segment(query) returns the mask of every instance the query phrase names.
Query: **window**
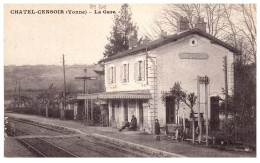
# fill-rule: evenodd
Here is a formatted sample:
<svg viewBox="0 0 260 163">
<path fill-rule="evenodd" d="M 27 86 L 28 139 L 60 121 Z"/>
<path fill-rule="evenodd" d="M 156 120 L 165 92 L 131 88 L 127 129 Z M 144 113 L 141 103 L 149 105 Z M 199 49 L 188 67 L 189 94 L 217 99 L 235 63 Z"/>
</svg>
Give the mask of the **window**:
<svg viewBox="0 0 260 163">
<path fill-rule="evenodd" d="M 191 38 L 190 41 L 190 46 L 197 46 L 198 42 L 196 38 Z"/>
<path fill-rule="evenodd" d="M 146 73 L 145 66 L 146 68 L 145 64 L 145 60 L 138 60 L 135 65 L 135 80 L 137 81 L 141 81 L 145 80 L 145 75 Z"/>
<path fill-rule="evenodd" d="M 138 61 L 138 81 L 141 81 L 143 76 L 142 73 L 142 61 Z"/>
<path fill-rule="evenodd" d="M 107 74 L 108 72 L 107 77 L 108 84 L 115 84 L 116 82 L 116 67 L 114 66 L 110 66 L 107 70 Z"/>
<path fill-rule="evenodd" d="M 114 82 L 114 67 L 110 67 L 110 76 L 111 74 L 110 79 L 110 83 L 113 84 Z"/>
<path fill-rule="evenodd" d="M 121 67 L 121 72 L 120 76 L 121 74 L 121 79 L 122 83 L 129 82 L 129 64 L 125 62 L 124 62 Z"/>
</svg>

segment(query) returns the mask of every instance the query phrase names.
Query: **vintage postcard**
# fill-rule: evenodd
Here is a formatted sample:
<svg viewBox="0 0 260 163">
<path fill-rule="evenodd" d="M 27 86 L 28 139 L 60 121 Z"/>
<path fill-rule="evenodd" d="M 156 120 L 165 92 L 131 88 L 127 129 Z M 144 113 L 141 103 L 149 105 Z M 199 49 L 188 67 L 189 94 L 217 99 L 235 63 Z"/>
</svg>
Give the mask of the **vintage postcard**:
<svg viewBox="0 0 260 163">
<path fill-rule="evenodd" d="M 249 157 L 256 158 L 256 6 L 253 2 L 249 4 L 230 3 L 226 4 L 196 3 L 181 4 L 171 3 L 154 4 L 150 3 L 93 3 L 69 4 L 3 3 L 4 49 L 4 139 L 4 157 L 70 157 L 99 158 L 110 157 L 114 158 L 187 157 L 226 158 Z"/>
</svg>

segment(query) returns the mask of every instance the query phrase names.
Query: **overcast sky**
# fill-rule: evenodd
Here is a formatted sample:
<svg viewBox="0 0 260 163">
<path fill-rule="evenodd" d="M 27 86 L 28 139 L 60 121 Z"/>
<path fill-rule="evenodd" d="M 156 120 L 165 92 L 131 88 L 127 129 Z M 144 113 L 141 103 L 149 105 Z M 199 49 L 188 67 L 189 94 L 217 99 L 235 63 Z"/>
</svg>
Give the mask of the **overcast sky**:
<svg viewBox="0 0 260 163">
<path fill-rule="evenodd" d="M 61 65 L 62 54 L 65 54 L 66 64 L 94 64 L 102 58 L 105 44 L 108 43 L 106 36 L 110 35 L 111 28 L 113 24 L 113 14 L 93 14 L 93 9 L 90 9 L 90 4 L 56 5 L 41 5 L 37 4 L 33 5 L 27 5 L 9 4 L 4 6 L 4 65 L 35 65 L 39 64 L 54 65 Z M 129 4 L 132 10 L 133 18 L 141 30 L 145 27 L 146 28 L 151 24 L 153 16 L 165 5 L 153 5 Z M 36 11 L 41 10 L 49 10 L 51 9 L 68 11 L 67 10 L 81 11 L 83 10 L 92 11 L 92 14 L 83 15 L 75 14 L 59 14 L 55 15 L 41 14 L 11 14 L 11 10 L 32 10 Z M 106 6 L 106 10 L 119 12 L 121 5 L 111 4 Z"/>
</svg>

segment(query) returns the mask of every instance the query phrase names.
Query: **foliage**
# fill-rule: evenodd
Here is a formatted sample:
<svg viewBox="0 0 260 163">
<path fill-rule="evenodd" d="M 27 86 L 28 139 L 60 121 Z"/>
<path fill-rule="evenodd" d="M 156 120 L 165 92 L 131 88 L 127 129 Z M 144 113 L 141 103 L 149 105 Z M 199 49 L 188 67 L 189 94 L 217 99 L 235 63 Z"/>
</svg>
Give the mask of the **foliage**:
<svg viewBox="0 0 260 163">
<path fill-rule="evenodd" d="M 233 137 L 234 141 L 240 141 L 248 143 L 255 145 L 256 139 L 255 140 L 256 134 L 256 64 L 244 65 L 242 61 L 240 61 L 235 63 L 235 74 L 234 91 L 234 95 L 228 98 L 227 110 L 229 115 L 232 115 L 233 118 L 225 119 L 223 123 L 223 131 L 229 136 Z M 224 111 L 224 104 L 223 102 L 220 108 L 220 111 Z"/>
<path fill-rule="evenodd" d="M 235 83 L 234 87 L 235 87 L 234 95 L 230 101 L 231 105 L 234 109 L 232 110 L 237 119 L 238 125 L 243 126 L 252 125 L 256 123 L 256 66 L 255 64 L 247 65 L 242 65 L 241 62 L 235 64 Z"/>
<path fill-rule="evenodd" d="M 165 105 L 166 101 L 166 97 L 169 96 L 173 96 L 175 99 L 178 109 L 179 109 L 179 107 L 180 103 L 184 103 L 186 105 L 191 109 L 191 113 L 194 114 L 193 108 L 196 103 L 197 95 L 196 97 L 195 93 L 191 93 L 187 94 L 186 92 L 182 90 L 181 83 L 179 82 L 175 82 L 174 86 L 170 89 L 170 93 L 166 94 L 163 94 L 161 98 Z"/>
<path fill-rule="evenodd" d="M 103 53 L 104 57 L 109 57 L 114 55 L 121 51 L 126 50 L 129 48 L 129 38 L 132 36 L 136 38 L 137 40 L 137 34 L 138 34 L 136 25 L 133 23 L 132 19 L 132 15 L 131 10 L 128 4 L 123 4 L 119 13 L 114 16 L 114 25 L 111 32 L 110 31 L 110 36 L 108 39 L 109 43 L 105 46 L 105 52 Z"/>
<path fill-rule="evenodd" d="M 11 111 L 16 113 L 27 114 L 36 115 L 40 115 L 45 116 L 46 112 L 45 108 L 41 108 L 38 110 L 32 107 L 11 107 L 13 108 L 9 108 L 6 110 Z M 49 117 L 58 118 L 60 117 L 60 113 L 58 109 L 50 108 L 49 111 Z"/>
</svg>

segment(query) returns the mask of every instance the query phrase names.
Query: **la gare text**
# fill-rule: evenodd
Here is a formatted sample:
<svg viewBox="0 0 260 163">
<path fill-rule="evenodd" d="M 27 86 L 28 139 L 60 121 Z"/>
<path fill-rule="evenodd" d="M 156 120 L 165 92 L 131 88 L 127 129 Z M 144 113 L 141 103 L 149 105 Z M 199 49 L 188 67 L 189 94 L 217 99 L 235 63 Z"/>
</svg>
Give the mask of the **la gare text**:
<svg viewBox="0 0 260 163">
<path fill-rule="evenodd" d="M 116 11 L 102 10 L 95 10 L 91 11 L 83 10 L 79 11 L 73 10 L 10 10 L 10 13 L 13 14 L 85 14 L 83 15 L 90 14 L 116 14 Z"/>
</svg>

